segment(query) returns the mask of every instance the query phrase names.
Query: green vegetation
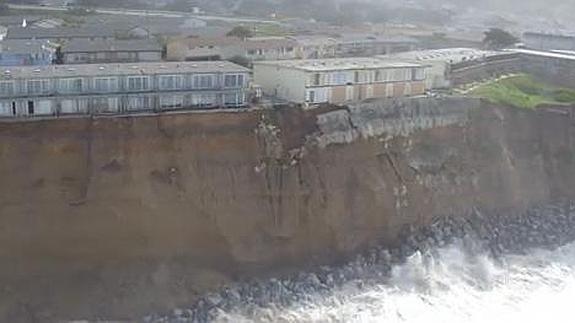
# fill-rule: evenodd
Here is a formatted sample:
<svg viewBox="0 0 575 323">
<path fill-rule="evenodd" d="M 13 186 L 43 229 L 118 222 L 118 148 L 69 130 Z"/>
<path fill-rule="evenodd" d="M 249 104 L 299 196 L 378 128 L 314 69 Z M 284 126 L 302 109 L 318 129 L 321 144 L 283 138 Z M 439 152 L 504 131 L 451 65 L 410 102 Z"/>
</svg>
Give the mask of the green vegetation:
<svg viewBox="0 0 575 323">
<path fill-rule="evenodd" d="M 226 34 L 226 36 L 231 37 L 236 37 L 241 39 L 244 40 L 248 38 L 253 37 L 254 35 L 253 31 L 249 28 L 244 26 L 236 26 Z"/>
<path fill-rule="evenodd" d="M 513 76 L 483 84 L 479 86 L 470 92 L 472 95 L 482 97 L 494 103 L 509 105 L 522 108 L 528 108 L 532 109 L 543 104 L 575 104 L 575 90 L 558 87 L 537 81 L 530 76 L 522 74 L 522 75 Z"/>
<path fill-rule="evenodd" d="M 520 41 L 517 37 L 506 31 L 498 28 L 492 28 L 484 33 L 485 35 L 483 42 L 484 46 L 490 49 L 501 49 L 511 47 Z"/>
</svg>

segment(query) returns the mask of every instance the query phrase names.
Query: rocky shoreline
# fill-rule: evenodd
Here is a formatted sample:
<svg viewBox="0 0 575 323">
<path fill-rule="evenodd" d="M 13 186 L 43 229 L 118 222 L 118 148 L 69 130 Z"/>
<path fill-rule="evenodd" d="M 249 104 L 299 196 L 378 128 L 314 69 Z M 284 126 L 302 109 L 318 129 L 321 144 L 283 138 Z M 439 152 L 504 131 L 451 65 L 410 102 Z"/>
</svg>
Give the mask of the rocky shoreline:
<svg viewBox="0 0 575 323">
<path fill-rule="evenodd" d="M 575 240 L 575 201 L 562 201 L 542 206 L 534 207 L 521 214 L 492 214 L 475 208 L 465 216 L 449 216 L 441 217 L 430 226 L 422 229 L 406 228 L 402 234 L 401 243 L 395 248 L 374 248 L 342 266 L 323 266 L 314 272 L 302 273 L 280 279 L 256 280 L 225 288 L 218 293 L 208 294 L 191 307 L 186 309 L 175 309 L 171 313 L 160 315 L 151 315 L 144 318 L 144 322 L 185 322 L 200 323 L 212 321 L 220 315 L 240 308 L 250 311 L 273 306 L 285 306 L 310 300 L 318 295 L 326 294 L 338 287 L 354 281 L 359 284 L 366 281 L 382 282 L 389 277 L 393 266 L 401 263 L 418 251 L 422 253 L 431 252 L 435 248 L 442 247 L 460 240 L 472 252 L 486 252 L 496 259 L 501 255 L 523 253 L 534 248 L 554 249 Z"/>
</svg>

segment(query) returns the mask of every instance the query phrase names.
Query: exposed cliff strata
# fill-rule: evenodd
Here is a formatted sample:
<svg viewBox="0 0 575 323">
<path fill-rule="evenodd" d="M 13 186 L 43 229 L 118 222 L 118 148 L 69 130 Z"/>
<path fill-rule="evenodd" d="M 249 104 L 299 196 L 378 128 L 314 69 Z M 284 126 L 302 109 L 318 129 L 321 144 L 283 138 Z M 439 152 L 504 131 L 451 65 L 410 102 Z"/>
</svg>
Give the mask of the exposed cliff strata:
<svg viewBox="0 0 575 323">
<path fill-rule="evenodd" d="M 0 255 L 3 265 L 0 271 L 0 316 L 5 321 L 109 317 L 124 318 L 187 304 L 200 292 L 238 278 L 257 273 L 277 273 L 290 268 L 337 261 L 377 243 L 392 244 L 405 224 L 425 225 L 435 216 L 464 214 L 475 206 L 485 209 L 520 209 L 555 198 L 574 196 L 575 188 L 573 129 L 569 115 L 546 111 L 534 112 L 489 106 L 474 100 L 448 98 L 366 103 L 345 108 L 331 107 L 308 111 L 289 109 L 235 113 L 190 114 L 137 117 L 62 120 L 0 124 Z"/>
</svg>

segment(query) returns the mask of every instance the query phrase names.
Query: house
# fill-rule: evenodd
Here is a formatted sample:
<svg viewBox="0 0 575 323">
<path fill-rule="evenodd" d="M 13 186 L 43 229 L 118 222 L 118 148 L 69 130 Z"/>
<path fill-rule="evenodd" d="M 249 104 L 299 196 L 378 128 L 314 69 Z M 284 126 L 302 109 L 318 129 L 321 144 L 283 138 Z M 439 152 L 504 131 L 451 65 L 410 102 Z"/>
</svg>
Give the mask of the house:
<svg viewBox="0 0 575 323">
<path fill-rule="evenodd" d="M 357 34 L 354 33 L 350 34 L 344 34 L 337 38 L 336 51 L 336 57 L 355 57 L 381 55 L 390 54 L 399 52 L 412 51 L 417 48 L 417 40 L 409 37 L 397 36 L 388 36 L 372 34 Z"/>
<path fill-rule="evenodd" d="M 48 40 L 4 40 L 0 42 L 0 65 L 3 66 L 39 65 L 51 65 L 55 57 L 56 50 L 56 46 Z"/>
<path fill-rule="evenodd" d="M 109 63 L 132 62 L 156 62 L 162 60 L 163 47 L 155 40 L 151 39 L 121 40 L 99 40 L 75 39 L 68 42 L 62 47 L 61 52 L 64 65 L 65 64 Z"/>
<path fill-rule="evenodd" d="M 96 27 L 82 27 L 74 28 L 70 27 L 52 28 L 15 27 L 8 28 L 6 39 L 25 40 L 32 40 L 36 39 L 41 40 L 49 40 L 53 42 L 60 43 L 77 39 L 102 40 L 111 39 L 115 39 L 115 32 L 113 29 L 103 26 Z"/>
<path fill-rule="evenodd" d="M 295 59 L 295 48 L 297 45 L 296 41 L 283 37 L 255 37 L 253 38 L 249 38 L 238 44 L 238 55 L 246 57 L 251 61 L 268 60 L 272 60 Z"/>
<path fill-rule="evenodd" d="M 216 37 L 212 38 L 196 37 L 174 39 L 167 44 L 167 56 L 168 60 L 178 60 L 182 61 L 224 59 L 229 59 L 235 57 L 243 57 L 250 61 L 266 60 L 295 59 L 295 52 L 296 42 L 292 40 L 282 37 L 265 37 L 249 38 L 244 40 L 234 37 Z"/>
<path fill-rule="evenodd" d="M 207 23 L 203 20 L 192 18 L 177 18 L 130 16 L 97 16 L 88 18 L 84 28 L 98 28 L 101 26 L 106 26 L 114 31 L 117 37 L 126 39 L 137 38 L 141 39 L 145 38 L 164 37 L 186 36 L 194 34 L 196 31 L 207 27 Z"/>
<path fill-rule="evenodd" d="M 249 81 L 249 70 L 233 63 L 219 61 L 214 62 L 142 63 L 63 65 L 55 65 L 36 67 L 17 67 L 4 69 L 0 75 L 0 116 L 8 118 L 15 117 L 52 116 L 83 114 L 113 114 L 152 111 L 158 112 L 191 109 L 200 109 L 221 107 L 226 108 L 246 107 Z"/>
<path fill-rule="evenodd" d="M 228 59 L 238 54 L 236 47 L 242 42 L 239 38 L 231 37 L 190 37 L 186 38 L 176 38 L 168 42 L 167 49 L 167 59 L 173 61 L 192 61 L 211 60 Z"/>
<path fill-rule="evenodd" d="M 336 59 L 298 60 L 270 61 L 254 62 L 254 83 L 262 87 L 265 95 L 277 97 L 284 100 L 299 103 L 332 103 L 337 104 L 349 101 L 360 101 L 366 99 L 380 97 L 397 97 L 413 95 L 422 95 L 425 91 L 425 66 L 418 64 L 384 60 L 373 58 L 344 58 Z"/>
<path fill-rule="evenodd" d="M 548 50 L 568 50 L 572 51 L 575 50 L 575 35 L 550 34 L 542 33 L 531 32 L 527 32 L 523 34 L 523 45 L 529 49 L 550 51 Z"/>
<path fill-rule="evenodd" d="M 296 42 L 295 51 L 295 57 L 299 59 L 309 59 L 332 58 L 336 57 L 336 50 L 337 40 L 333 37 L 318 35 L 304 35 L 300 36 L 292 36 L 287 38 Z"/>
<path fill-rule="evenodd" d="M 508 68 L 507 59 L 513 59 L 515 55 L 509 53 L 497 51 L 489 51 L 471 48 L 448 48 L 444 49 L 426 50 L 404 52 L 381 56 L 376 56 L 381 59 L 392 59 L 427 65 L 426 74 L 426 89 L 439 89 L 448 88 L 454 85 L 453 72 L 457 70 L 461 71 L 487 65 L 483 63 L 490 63 L 492 66 L 495 63 L 502 63 L 495 67 L 504 73 Z"/>
</svg>

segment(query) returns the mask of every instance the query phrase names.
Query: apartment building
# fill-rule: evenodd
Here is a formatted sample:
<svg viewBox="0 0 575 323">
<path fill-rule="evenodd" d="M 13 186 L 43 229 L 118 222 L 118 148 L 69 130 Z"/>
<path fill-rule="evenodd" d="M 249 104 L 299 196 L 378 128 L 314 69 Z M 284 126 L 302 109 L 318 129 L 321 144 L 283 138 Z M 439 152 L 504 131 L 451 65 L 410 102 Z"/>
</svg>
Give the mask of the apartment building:
<svg viewBox="0 0 575 323">
<path fill-rule="evenodd" d="M 445 48 L 447 49 L 424 50 L 399 53 L 377 57 L 381 59 L 391 59 L 427 65 L 426 74 L 426 89 L 444 89 L 458 84 L 457 76 L 453 72 L 461 72 L 468 71 L 478 75 L 475 70 L 481 68 L 487 70 L 485 67 L 489 66 L 489 75 L 493 75 L 509 73 L 513 71 L 510 67 L 512 67 L 517 55 L 507 52 L 482 50 L 473 48 Z"/>
<path fill-rule="evenodd" d="M 243 57 L 250 61 L 265 60 L 295 59 L 295 53 L 296 41 L 282 37 L 255 37 L 244 40 L 234 37 L 215 37 L 211 38 L 201 37 L 194 37 L 190 38 L 184 38 L 174 39 L 167 44 L 167 56 L 168 60 L 186 60 L 191 61 L 198 60 L 229 59 L 235 57 Z"/>
<path fill-rule="evenodd" d="M 229 62 L 213 61 L 215 62 L 197 62 L 165 63 L 58 65 L 35 67 L 18 67 L 3 70 L 0 75 L 0 117 L 53 116 L 79 114 L 115 114 L 148 111 L 159 111 L 214 108 L 219 107 L 229 108 L 246 106 L 248 92 L 249 70 Z"/>
<path fill-rule="evenodd" d="M 343 34 L 338 38 L 336 40 L 336 57 L 365 57 L 369 56 L 382 55 L 415 50 L 417 47 L 417 41 L 412 38 L 400 36 L 393 36 L 369 34 Z"/>
<path fill-rule="evenodd" d="M 296 49 L 295 58 L 300 59 L 313 59 L 332 58 L 336 57 L 337 39 L 328 36 L 316 35 L 300 35 L 298 36 L 293 36 L 287 37 L 296 42 Z"/>
<path fill-rule="evenodd" d="M 163 48 L 157 40 L 151 39 L 115 40 L 97 40 L 75 39 L 68 42 L 62 47 L 61 52 L 64 64 L 83 64 L 106 63 L 146 62 L 157 62 L 162 60 Z"/>
<path fill-rule="evenodd" d="M 345 58 L 343 59 L 293 60 L 285 61 L 266 61 L 254 63 L 254 82 L 262 87 L 265 95 L 277 97 L 284 100 L 299 103 L 341 103 L 349 101 L 360 101 L 366 99 L 380 97 L 397 97 L 413 95 L 422 95 L 425 91 L 425 65 L 384 60 L 373 58 Z"/>
</svg>

